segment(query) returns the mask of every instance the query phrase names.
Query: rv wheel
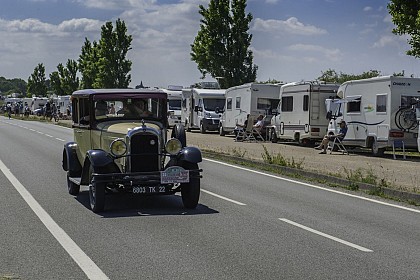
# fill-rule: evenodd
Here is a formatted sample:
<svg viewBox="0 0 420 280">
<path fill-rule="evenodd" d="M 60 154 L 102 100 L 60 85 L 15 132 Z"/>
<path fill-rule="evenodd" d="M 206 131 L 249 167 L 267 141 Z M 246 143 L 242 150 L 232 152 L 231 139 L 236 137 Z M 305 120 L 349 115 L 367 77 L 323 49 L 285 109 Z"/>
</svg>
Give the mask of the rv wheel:
<svg viewBox="0 0 420 280">
<path fill-rule="evenodd" d="M 271 130 L 271 134 L 270 138 L 271 136 L 271 141 L 272 143 L 276 143 L 278 142 L 278 138 L 276 133 L 274 129 Z"/>
<path fill-rule="evenodd" d="M 379 148 L 376 140 L 374 140 L 372 144 L 372 152 L 373 156 L 383 156 L 385 151 L 385 148 Z"/>
<path fill-rule="evenodd" d="M 219 129 L 219 135 L 221 136 L 225 136 L 226 134 L 226 133 L 223 128 L 223 126 L 220 126 Z"/>
<path fill-rule="evenodd" d="M 204 134 L 206 133 L 206 129 L 201 121 L 200 126 L 200 131 L 203 135 Z"/>
</svg>

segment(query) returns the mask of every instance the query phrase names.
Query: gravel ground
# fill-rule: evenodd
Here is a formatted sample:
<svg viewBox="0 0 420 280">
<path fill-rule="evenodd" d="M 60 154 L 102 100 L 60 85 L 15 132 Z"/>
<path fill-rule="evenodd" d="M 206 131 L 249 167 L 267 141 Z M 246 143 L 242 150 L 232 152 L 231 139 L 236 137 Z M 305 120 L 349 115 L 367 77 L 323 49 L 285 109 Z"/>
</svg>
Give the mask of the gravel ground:
<svg viewBox="0 0 420 280">
<path fill-rule="evenodd" d="M 349 150 L 350 154 L 348 155 L 337 152 L 330 154 L 319 154 L 319 151 L 311 147 L 303 147 L 290 143 L 282 143 L 260 142 L 256 143 L 244 142 L 235 142 L 233 136 L 219 136 L 218 133 L 212 133 L 202 134 L 197 131 L 187 132 L 187 145 L 195 146 L 201 149 L 206 150 L 228 153 L 234 155 L 241 155 L 245 158 L 261 160 L 264 153 L 263 145 L 267 150 L 269 154 L 274 156 L 280 154 L 285 158 L 297 162 L 302 162 L 302 166 L 304 170 L 312 171 L 330 175 L 338 175 L 345 178 L 350 174 L 360 171 L 364 177 L 376 178 L 379 183 L 383 179 L 389 188 L 405 191 L 420 193 L 420 175 L 417 175 L 420 165 L 420 155 L 416 152 L 407 155 L 407 159 L 402 159 L 402 155 L 398 155 L 396 160 L 394 160 L 391 152 L 387 152 L 383 157 L 372 157 L 369 152 L 358 149 L 353 150 Z"/>
</svg>

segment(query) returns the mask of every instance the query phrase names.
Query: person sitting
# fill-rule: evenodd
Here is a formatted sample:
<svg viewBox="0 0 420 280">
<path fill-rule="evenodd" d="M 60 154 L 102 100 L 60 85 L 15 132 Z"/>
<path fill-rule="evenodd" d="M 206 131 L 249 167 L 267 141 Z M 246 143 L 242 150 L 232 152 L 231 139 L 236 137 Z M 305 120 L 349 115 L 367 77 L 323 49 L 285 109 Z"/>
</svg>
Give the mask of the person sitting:
<svg viewBox="0 0 420 280">
<path fill-rule="evenodd" d="M 263 133 L 264 135 L 264 128 L 263 130 L 264 124 L 264 115 L 260 114 L 257 118 L 257 120 L 256 124 L 253 125 L 253 131 L 256 132 L 257 136 L 261 136 L 261 138 L 264 138 Z"/>
<path fill-rule="evenodd" d="M 325 135 L 320 145 L 316 147 L 315 148 L 315 149 L 322 150 L 320 153 L 321 154 L 326 154 L 327 146 L 328 148 L 329 141 L 333 141 L 336 137 L 337 138 L 341 141 L 343 140 L 346 135 L 348 129 L 345 121 L 343 120 L 338 124 L 340 125 L 340 129 L 338 134 L 334 135 Z"/>
<path fill-rule="evenodd" d="M 234 131 L 235 136 L 239 135 L 238 134 L 238 132 L 242 131 L 242 132 L 246 130 L 248 124 L 248 120 L 250 116 L 250 114 L 247 114 L 246 120 L 244 121 L 243 125 L 238 124 L 237 123 L 235 128 Z"/>
</svg>

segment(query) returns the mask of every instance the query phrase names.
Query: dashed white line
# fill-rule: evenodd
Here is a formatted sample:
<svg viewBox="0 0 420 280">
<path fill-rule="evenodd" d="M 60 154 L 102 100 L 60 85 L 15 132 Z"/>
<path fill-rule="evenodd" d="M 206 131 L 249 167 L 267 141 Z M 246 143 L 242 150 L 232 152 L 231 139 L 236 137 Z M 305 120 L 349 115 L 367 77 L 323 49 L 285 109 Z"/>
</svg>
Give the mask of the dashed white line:
<svg viewBox="0 0 420 280">
<path fill-rule="evenodd" d="M 236 201 L 232 199 L 230 199 L 228 198 L 214 193 L 203 189 L 200 190 L 203 191 L 203 192 L 208 194 L 219 198 L 233 203 L 238 205 L 245 206 L 246 204 Z"/>
<path fill-rule="evenodd" d="M 83 271 L 89 279 L 100 280 L 105 279 L 109 279 L 104 273 L 81 249 L 67 234 L 51 217 L 41 206 L 27 190 L 10 171 L 0 159 L 0 169 L 15 188 L 49 231 Z"/>
<path fill-rule="evenodd" d="M 364 252 L 372 252 L 374 251 L 361 246 L 355 244 L 327 234 L 321 232 L 305 226 L 284 218 L 279 218 L 279 220 L 300 228 L 310 232 L 321 236 L 340 243 Z"/>
<path fill-rule="evenodd" d="M 59 141 L 65 142 L 67 140 L 65 140 L 58 138 L 54 138 Z"/>
</svg>

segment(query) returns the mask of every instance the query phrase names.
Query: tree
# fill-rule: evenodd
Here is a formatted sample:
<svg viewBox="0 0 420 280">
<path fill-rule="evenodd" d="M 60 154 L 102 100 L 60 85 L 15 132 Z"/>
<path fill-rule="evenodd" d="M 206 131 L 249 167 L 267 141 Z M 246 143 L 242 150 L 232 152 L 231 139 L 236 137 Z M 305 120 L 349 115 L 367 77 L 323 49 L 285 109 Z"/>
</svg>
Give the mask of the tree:
<svg viewBox="0 0 420 280">
<path fill-rule="evenodd" d="M 334 83 L 336 83 L 340 84 L 350 80 L 356 80 L 370 78 L 380 76 L 380 71 L 376 70 L 370 70 L 361 74 L 356 75 L 354 74 L 346 74 L 342 72 L 338 74 L 335 70 L 331 69 L 329 69 L 325 71 L 326 72 L 321 71 L 322 75 L 321 76 L 317 78 L 317 80 Z"/>
<path fill-rule="evenodd" d="M 82 48 L 81 53 L 78 60 L 78 68 L 82 75 L 81 79 L 81 83 L 80 87 L 84 89 L 93 88 L 94 83 L 98 74 L 98 67 L 97 62 L 99 59 L 98 51 L 99 49 L 97 42 L 95 40 L 92 44 L 86 37 L 85 42 Z"/>
<path fill-rule="evenodd" d="M 412 47 L 406 53 L 419 59 L 420 55 L 420 0 L 391 0 L 387 6 L 393 22 L 397 26 L 391 31 L 397 35 L 409 35 L 408 43 Z"/>
<path fill-rule="evenodd" d="M 43 97 L 41 96 L 46 96 L 47 92 L 46 80 L 45 71 L 45 66 L 41 63 L 35 67 L 34 71 L 28 79 L 27 89 L 28 95 L 29 96 L 33 95 Z"/>
<path fill-rule="evenodd" d="M 23 80 L 18 78 L 11 79 L 7 79 L 4 77 L 0 77 L 0 93 L 7 95 L 14 93 L 19 93 L 23 96 L 27 95 L 26 94 L 27 83 Z"/>
<path fill-rule="evenodd" d="M 127 53 L 131 48 L 132 36 L 127 34 L 127 29 L 125 23 L 119 19 L 116 22 L 115 30 L 111 21 L 101 27 L 101 38 L 96 49 L 98 51 L 97 72 L 98 70 L 93 86 L 97 88 L 127 88 L 131 80 L 131 76 L 130 74 L 132 62 L 126 58 Z"/>
<path fill-rule="evenodd" d="M 208 73 L 214 78 L 221 77 L 220 82 L 222 88 L 226 88 L 246 83 L 255 81 L 258 67 L 253 64 L 253 53 L 249 49 L 253 35 L 248 34 L 249 25 L 253 18 L 250 13 L 245 16 L 246 0 L 211 0 L 207 9 L 201 4 L 199 12 L 202 17 L 199 31 L 191 47 L 191 60 L 196 62 L 199 70 L 202 74 L 204 79 Z"/>
<path fill-rule="evenodd" d="M 68 59 L 67 63 L 65 68 L 61 62 L 57 67 L 58 71 L 53 71 L 50 75 L 51 86 L 57 95 L 69 95 L 73 92 L 79 88 L 79 78 L 77 77 L 78 65 L 76 61 Z"/>
</svg>

